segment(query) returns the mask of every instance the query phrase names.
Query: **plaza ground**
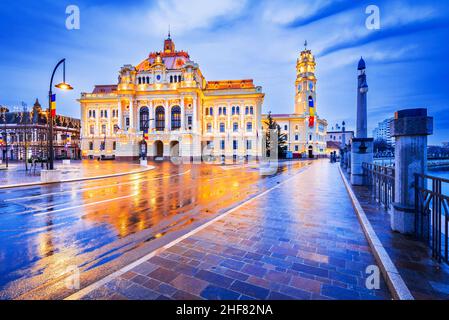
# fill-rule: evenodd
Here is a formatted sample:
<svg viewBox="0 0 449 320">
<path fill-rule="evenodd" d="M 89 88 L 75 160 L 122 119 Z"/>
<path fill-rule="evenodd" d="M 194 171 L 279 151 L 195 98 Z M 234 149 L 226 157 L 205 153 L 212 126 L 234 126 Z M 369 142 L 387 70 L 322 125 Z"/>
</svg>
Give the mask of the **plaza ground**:
<svg viewBox="0 0 449 320">
<path fill-rule="evenodd" d="M 360 225 L 336 164 L 324 160 L 283 162 L 274 176 L 261 176 L 255 165 L 236 165 L 230 166 L 185 164 L 177 166 L 168 162 L 152 163 L 157 169 L 147 172 L 98 180 L 0 190 L 0 246 L 3 262 L 0 266 L 0 298 L 5 299 L 172 299 L 392 299 L 391 294 L 381 276 L 379 290 L 366 289 L 367 267 L 377 264 Z M 408 242 L 386 229 L 386 214 L 378 215 L 377 207 L 362 197 L 363 193 L 355 189 L 378 234 L 401 273 L 411 265 L 404 278 L 416 298 L 444 298 L 444 284 L 447 274 L 443 269 L 435 270 L 424 245 Z M 82 291 L 67 288 L 67 281 L 74 267 L 79 268 Z M 407 265 L 400 259 L 405 256 L 413 260 Z M 414 254 L 400 250 L 417 250 Z M 435 290 L 426 290 L 433 285 Z"/>
</svg>

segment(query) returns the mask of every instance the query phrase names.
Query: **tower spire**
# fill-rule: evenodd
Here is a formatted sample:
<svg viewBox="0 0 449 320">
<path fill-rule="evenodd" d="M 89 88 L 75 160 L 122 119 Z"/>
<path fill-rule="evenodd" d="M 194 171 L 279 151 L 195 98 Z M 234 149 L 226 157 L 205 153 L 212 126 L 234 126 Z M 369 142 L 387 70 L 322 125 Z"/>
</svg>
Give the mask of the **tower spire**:
<svg viewBox="0 0 449 320">
<path fill-rule="evenodd" d="M 168 26 L 168 39 L 172 38 L 171 37 L 170 24 Z"/>
<path fill-rule="evenodd" d="M 306 39 L 304 43 L 305 50 L 307 50 L 308 43 Z"/>
</svg>

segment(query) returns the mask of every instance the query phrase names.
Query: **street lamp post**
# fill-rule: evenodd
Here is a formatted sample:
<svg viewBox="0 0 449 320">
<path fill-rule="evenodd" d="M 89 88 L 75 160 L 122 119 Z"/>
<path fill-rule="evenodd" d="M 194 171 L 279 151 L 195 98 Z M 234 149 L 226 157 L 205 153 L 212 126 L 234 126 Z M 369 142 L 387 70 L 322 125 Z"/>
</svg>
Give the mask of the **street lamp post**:
<svg viewBox="0 0 449 320">
<path fill-rule="evenodd" d="M 7 169 L 8 167 L 8 144 L 7 127 L 6 111 L 6 107 L 2 109 L 2 113 L 4 124 L 4 130 L 5 142 L 4 140 L 5 146 L 5 164 Z"/>
<path fill-rule="evenodd" d="M 72 90 L 73 88 L 72 86 L 65 82 L 65 59 L 63 59 L 58 62 L 53 71 L 50 82 L 49 91 L 49 112 L 48 116 L 49 126 L 49 134 L 48 141 L 49 149 L 48 153 L 49 159 L 49 170 L 54 170 L 54 156 L 53 135 L 53 124 L 52 101 L 52 87 L 54 76 L 59 66 L 63 63 L 63 82 L 54 86 L 62 90 Z"/>
</svg>

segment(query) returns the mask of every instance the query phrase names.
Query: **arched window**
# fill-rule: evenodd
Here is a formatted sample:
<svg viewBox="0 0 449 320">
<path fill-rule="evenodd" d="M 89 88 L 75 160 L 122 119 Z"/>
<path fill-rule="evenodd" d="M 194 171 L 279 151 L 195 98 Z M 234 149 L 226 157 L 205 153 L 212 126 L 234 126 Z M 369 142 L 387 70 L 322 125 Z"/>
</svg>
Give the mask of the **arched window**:
<svg viewBox="0 0 449 320">
<path fill-rule="evenodd" d="M 222 115 L 222 107 L 219 107 L 218 111 L 219 115 Z"/>
<path fill-rule="evenodd" d="M 206 108 L 205 110 L 205 114 L 206 116 L 209 115 L 209 108 Z"/>
<path fill-rule="evenodd" d="M 227 108 L 225 107 L 223 107 L 223 115 L 226 115 L 227 113 Z"/>
<path fill-rule="evenodd" d="M 175 106 L 172 108 L 171 115 L 171 128 L 172 130 L 176 130 L 180 128 L 181 126 L 181 110 L 179 106 Z"/>
<path fill-rule="evenodd" d="M 249 108 L 247 105 L 245 108 L 245 114 L 248 115 L 249 113 Z"/>
<path fill-rule="evenodd" d="M 149 84 L 150 82 L 150 78 L 148 77 L 146 77 L 146 83 Z"/>
<path fill-rule="evenodd" d="M 148 107 L 145 106 L 140 109 L 140 131 L 143 131 L 149 128 L 149 111 Z"/>
<path fill-rule="evenodd" d="M 314 107 L 314 102 L 312 96 L 309 96 L 308 100 L 309 104 L 309 107 L 312 108 Z"/>
<path fill-rule="evenodd" d="M 250 114 L 253 115 L 254 114 L 254 110 L 253 106 L 250 106 Z"/>
<path fill-rule="evenodd" d="M 181 75 L 178 75 L 178 82 L 181 82 L 182 80 L 182 79 Z"/>
<path fill-rule="evenodd" d="M 232 115 L 235 115 L 235 106 L 233 106 L 232 109 Z"/>
<path fill-rule="evenodd" d="M 155 116 L 156 120 L 156 130 L 159 131 L 163 131 L 165 128 L 165 112 L 164 107 L 160 106 L 156 108 Z"/>
<path fill-rule="evenodd" d="M 93 148 L 93 142 L 89 142 L 89 150 L 91 150 L 92 152 Z"/>
<path fill-rule="evenodd" d="M 236 108 L 236 114 L 239 115 L 240 113 L 240 109 L 238 105 Z"/>
<path fill-rule="evenodd" d="M 173 83 L 173 76 L 171 74 L 170 79 L 170 83 Z"/>
<path fill-rule="evenodd" d="M 212 117 L 213 113 L 213 107 L 210 107 L 210 114 Z"/>
<path fill-rule="evenodd" d="M 141 77 L 138 77 L 138 83 L 139 85 L 143 82 L 142 81 Z"/>
</svg>

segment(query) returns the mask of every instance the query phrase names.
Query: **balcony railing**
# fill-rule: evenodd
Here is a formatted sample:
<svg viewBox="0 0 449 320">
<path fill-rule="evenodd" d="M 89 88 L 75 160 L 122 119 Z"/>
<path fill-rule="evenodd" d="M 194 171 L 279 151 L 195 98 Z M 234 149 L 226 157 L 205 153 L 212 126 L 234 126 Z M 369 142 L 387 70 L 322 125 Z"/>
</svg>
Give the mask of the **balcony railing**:
<svg viewBox="0 0 449 320">
<path fill-rule="evenodd" d="M 384 206 L 385 210 L 389 210 L 394 200 L 395 192 L 395 171 L 394 167 L 387 167 L 374 164 L 363 163 L 363 167 L 364 175 L 366 180 L 366 184 L 372 187 L 372 195 L 378 202 Z"/>
<path fill-rule="evenodd" d="M 449 230 L 449 194 L 443 194 L 445 189 L 449 187 L 449 180 L 432 176 L 415 174 L 415 208 L 416 212 L 415 227 L 417 237 L 427 242 L 430 246 L 432 250 L 432 256 L 440 263 L 443 261 L 449 265 L 448 242 Z"/>
</svg>

